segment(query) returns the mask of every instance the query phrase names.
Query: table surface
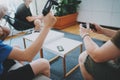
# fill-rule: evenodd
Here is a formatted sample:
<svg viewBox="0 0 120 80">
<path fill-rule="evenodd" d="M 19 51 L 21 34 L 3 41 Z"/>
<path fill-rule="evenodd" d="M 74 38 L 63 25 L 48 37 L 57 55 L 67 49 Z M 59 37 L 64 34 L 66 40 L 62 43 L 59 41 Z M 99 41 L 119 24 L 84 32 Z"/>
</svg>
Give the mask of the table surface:
<svg viewBox="0 0 120 80">
<path fill-rule="evenodd" d="M 82 46 L 82 42 L 75 40 L 67 38 L 64 37 L 64 33 L 55 31 L 54 30 L 50 30 L 45 40 L 42 48 L 47 50 L 62 57 L 64 57 L 64 55 L 65 55 L 71 51 L 78 47 L 80 47 L 81 44 Z M 24 36 L 23 38 L 30 41 L 35 41 L 35 40 L 38 36 L 40 33 L 32 33 L 32 34 Z M 57 48 L 57 46 L 62 46 L 64 49 L 64 51 L 59 51 Z"/>
<path fill-rule="evenodd" d="M 48 43 L 50 42 L 58 39 L 64 37 L 64 33 L 52 30 L 50 30 L 44 42 L 45 43 L 43 44 Z M 27 35 L 22 38 L 32 41 L 36 41 L 35 40 L 38 36 L 40 33 L 33 33 L 28 35 Z"/>
<path fill-rule="evenodd" d="M 57 40 L 52 42 L 45 45 L 43 45 L 43 49 L 45 49 L 49 51 L 62 57 L 64 57 L 64 55 L 65 55 L 71 51 L 78 47 L 80 47 L 81 44 L 82 46 L 82 42 L 75 40 L 63 37 L 64 38 L 61 38 Z M 59 45 L 63 47 L 64 49 L 64 51 L 60 51 L 57 49 L 57 45 L 58 47 Z"/>
</svg>

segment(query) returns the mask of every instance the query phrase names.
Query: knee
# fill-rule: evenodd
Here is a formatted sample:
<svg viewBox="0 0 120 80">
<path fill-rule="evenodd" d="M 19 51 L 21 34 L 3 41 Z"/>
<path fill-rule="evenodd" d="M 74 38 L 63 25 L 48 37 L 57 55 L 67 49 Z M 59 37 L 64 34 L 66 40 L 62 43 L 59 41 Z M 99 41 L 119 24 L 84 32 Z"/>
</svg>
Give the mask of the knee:
<svg viewBox="0 0 120 80">
<path fill-rule="evenodd" d="M 43 58 L 43 63 L 47 65 L 50 65 L 48 60 L 44 59 Z"/>
<path fill-rule="evenodd" d="M 82 63 L 83 65 L 87 56 L 87 53 L 85 51 L 83 52 L 79 55 L 78 61 L 81 66 Z"/>
<path fill-rule="evenodd" d="M 83 61 L 81 55 L 80 55 L 78 59 L 79 65 L 80 67 L 83 63 Z"/>
<path fill-rule="evenodd" d="M 36 19 L 34 22 L 35 27 L 36 26 L 40 26 L 41 22 L 39 19 Z"/>
<path fill-rule="evenodd" d="M 83 54 L 82 52 L 79 56 L 78 60 L 80 65 L 80 63 L 83 63 L 83 58 L 82 54 Z"/>
<path fill-rule="evenodd" d="M 44 59 L 40 59 L 40 61 L 44 67 L 45 68 L 50 69 L 50 65 L 48 60 Z"/>
</svg>

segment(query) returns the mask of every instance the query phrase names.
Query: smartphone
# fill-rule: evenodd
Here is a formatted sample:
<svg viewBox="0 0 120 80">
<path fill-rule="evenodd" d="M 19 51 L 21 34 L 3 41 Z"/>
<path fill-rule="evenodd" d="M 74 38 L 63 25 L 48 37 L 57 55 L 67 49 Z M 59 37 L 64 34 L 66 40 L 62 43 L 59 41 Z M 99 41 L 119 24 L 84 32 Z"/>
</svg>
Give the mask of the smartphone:
<svg viewBox="0 0 120 80">
<path fill-rule="evenodd" d="M 94 24 L 88 23 L 88 24 L 90 28 L 91 29 L 95 31 L 97 31 L 97 29 L 96 29 Z M 85 28 L 87 28 L 87 23 L 82 23 L 82 26 Z"/>
<path fill-rule="evenodd" d="M 63 46 L 59 45 L 60 46 L 57 46 L 58 51 L 61 51 L 59 52 L 63 51 L 64 51 L 64 50 Z"/>
<path fill-rule="evenodd" d="M 96 29 L 94 24 L 89 23 L 90 29 L 94 29 L 92 30 L 97 31 L 97 29 Z"/>
<path fill-rule="evenodd" d="M 48 0 L 44 7 L 43 11 L 42 9 L 42 14 L 45 16 L 49 13 L 52 6 L 54 5 L 58 5 L 57 1 L 55 0 Z"/>
</svg>

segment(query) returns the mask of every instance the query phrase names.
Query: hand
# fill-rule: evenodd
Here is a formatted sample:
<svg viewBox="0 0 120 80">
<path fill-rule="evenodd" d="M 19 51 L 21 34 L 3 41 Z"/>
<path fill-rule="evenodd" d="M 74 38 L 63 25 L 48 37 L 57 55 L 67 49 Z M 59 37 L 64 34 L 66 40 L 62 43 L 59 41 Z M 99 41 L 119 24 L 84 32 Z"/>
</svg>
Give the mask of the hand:
<svg viewBox="0 0 120 80">
<path fill-rule="evenodd" d="M 35 26 L 40 26 L 41 24 L 41 20 L 37 19 L 34 21 Z"/>
<path fill-rule="evenodd" d="M 49 13 L 43 18 L 44 26 L 45 27 L 49 28 L 53 27 L 57 20 L 54 15 L 50 12 L 51 13 Z"/>
<path fill-rule="evenodd" d="M 103 34 L 103 29 L 100 25 L 93 23 L 91 24 L 95 25 L 95 27 L 97 31 L 91 30 L 96 33 Z"/>
<path fill-rule="evenodd" d="M 90 30 L 91 29 L 85 28 L 83 27 L 82 24 L 79 25 L 80 29 L 80 35 L 82 38 L 85 34 L 89 34 Z"/>
<path fill-rule="evenodd" d="M 42 20 L 44 17 L 43 15 L 38 15 L 37 18 L 38 19 Z"/>
</svg>

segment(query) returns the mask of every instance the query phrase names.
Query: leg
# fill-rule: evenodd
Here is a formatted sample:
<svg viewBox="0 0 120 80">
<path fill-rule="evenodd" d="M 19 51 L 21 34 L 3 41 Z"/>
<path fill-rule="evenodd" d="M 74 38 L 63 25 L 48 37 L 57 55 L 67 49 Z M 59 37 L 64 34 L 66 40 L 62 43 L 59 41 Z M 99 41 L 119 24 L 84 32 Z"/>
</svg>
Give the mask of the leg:
<svg viewBox="0 0 120 80">
<path fill-rule="evenodd" d="M 3 62 L 4 70 L 3 72 L 8 71 L 12 66 L 16 64 L 16 62 L 12 59 L 7 59 Z"/>
<path fill-rule="evenodd" d="M 41 59 L 43 58 L 36 60 L 30 63 L 30 64 L 35 75 L 38 75 L 40 73 L 44 74 L 45 76 L 50 77 L 50 66 L 49 62 L 45 59 Z"/>
<path fill-rule="evenodd" d="M 79 59 L 79 63 L 81 72 L 84 78 L 84 80 L 93 80 L 93 78 L 86 70 L 84 66 L 84 63 L 86 58 L 88 54 L 85 52 L 84 52 L 80 54 Z"/>
<path fill-rule="evenodd" d="M 15 48 L 19 48 L 20 50 L 21 47 L 19 45 L 15 44 L 12 46 Z M 24 61 L 17 61 L 23 65 L 24 63 Z"/>
<path fill-rule="evenodd" d="M 35 27 L 35 31 L 40 31 L 41 23 L 42 22 L 38 19 L 37 18 L 34 22 Z"/>
<path fill-rule="evenodd" d="M 11 70 L 6 73 L 7 72 L 3 73 L 2 78 L 2 80 L 32 80 L 35 76 L 31 67 L 30 64 L 24 65 L 25 66 L 20 65 L 17 61 L 17 65 L 15 64 L 17 66 L 13 66 Z M 18 66 L 18 64 L 19 64 L 19 65 Z"/>
</svg>

